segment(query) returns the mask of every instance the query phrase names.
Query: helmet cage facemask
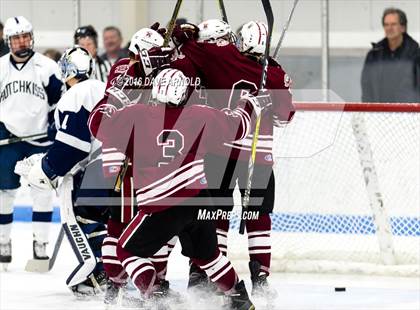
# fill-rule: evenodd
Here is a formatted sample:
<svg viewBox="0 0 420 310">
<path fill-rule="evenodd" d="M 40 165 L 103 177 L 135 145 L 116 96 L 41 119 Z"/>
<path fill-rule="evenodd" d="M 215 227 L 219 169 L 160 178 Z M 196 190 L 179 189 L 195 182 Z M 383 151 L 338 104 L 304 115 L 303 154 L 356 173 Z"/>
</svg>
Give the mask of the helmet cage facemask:
<svg viewBox="0 0 420 310">
<path fill-rule="evenodd" d="M 68 52 L 64 53 L 62 57 L 59 62 L 60 70 L 61 70 L 62 78 L 66 84 L 71 78 L 75 78 L 79 81 L 83 81 L 89 79 L 93 72 L 94 68 L 94 64 L 91 56 L 89 62 L 89 70 L 84 70 L 78 69 L 77 66 L 68 59 L 69 56 L 78 49 L 80 49 L 88 55 L 90 55 L 88 51 L 80 46 L 77 46 Z"/>
<path fill-rule="evenodd" d="M 6 42 L 12 54 L 20 58 L 25 58 L 29 56 L 33 53 L 34 43 L 34 39 L 33 32 L 31 31 L 29 32 L 24 32 L 16 34 L 9 36 L 7 36 L 6 41 L 8 42 Z M 29 33 L 27 34 L 29 34 L 31 38 L 30 45 L 29 47 L 21 49 L 17 51 L 13 52 L 11 41 L 12 37 L 21 35 Z"/>
</svg>

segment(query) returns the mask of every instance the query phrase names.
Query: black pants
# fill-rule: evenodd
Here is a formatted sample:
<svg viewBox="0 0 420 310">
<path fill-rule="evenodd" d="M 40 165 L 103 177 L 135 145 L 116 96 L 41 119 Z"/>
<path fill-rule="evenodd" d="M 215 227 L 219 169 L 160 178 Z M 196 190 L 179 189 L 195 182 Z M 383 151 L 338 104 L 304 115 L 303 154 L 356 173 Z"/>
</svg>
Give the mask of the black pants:
<svg viewBox="0 0 420 310">
<path fill-rule="evenodd" d="M 233 209 L 233 193 L 237 180 L 242 198 L 244 195 L 247 184 L 248 163 L 210 154 L 205 157 L 205 171 L 208 183 L 210 195 L 214 200 L 217 208 L 229 211 Z M 255 165 L 254 168 L 250 197 L 249 211 L 260 211 L 261 214 L 268 214 L 272 212 L 274 207 L 275 187 L 275 181 L 272 166 L 264 165 Z"/>
<path fill-rule="evenodd" d="M 212 259 L 217 247 L 217 240 L 214 221 L 208 220 L 202 220 L 198 219 L 199 210 L 213 210 L 210 205 L 209 194 L 207 190 L 203 190 L 198 197 L 209 201 L 207 204 L 203 204 L 201 199 L 200 205 L 180 205 L 158 212 L 145 216 L 139 225 L 132 225 L 136 219 L 133 220 L 122 236 L 130 234 L 130 230 L 134 232 L 125 243 L 124 248 L 137 256 L 146 258 L 152 256 L 174 236 L 178 236 L 182 247 L 182 254 L 187 257 L 199 259 Z M 137 217 L 142 217 L 141 211 Z"/>
</svg>

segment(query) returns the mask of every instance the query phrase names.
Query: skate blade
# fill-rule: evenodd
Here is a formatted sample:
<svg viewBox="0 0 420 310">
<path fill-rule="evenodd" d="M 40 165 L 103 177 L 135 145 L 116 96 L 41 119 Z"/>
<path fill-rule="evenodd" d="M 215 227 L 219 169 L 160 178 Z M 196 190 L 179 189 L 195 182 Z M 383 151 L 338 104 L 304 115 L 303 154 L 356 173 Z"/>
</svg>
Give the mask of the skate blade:
<svg viewBox="0 0 420 310">
<path fill-rule="evenodd" d="M 41 260 L 37 259 L 29 259 L 25 267 L 25 271 L 30 272 L 35 272 L 44 273 L 49 271 L 50 269 L 50 259 Z"/>
</svg>

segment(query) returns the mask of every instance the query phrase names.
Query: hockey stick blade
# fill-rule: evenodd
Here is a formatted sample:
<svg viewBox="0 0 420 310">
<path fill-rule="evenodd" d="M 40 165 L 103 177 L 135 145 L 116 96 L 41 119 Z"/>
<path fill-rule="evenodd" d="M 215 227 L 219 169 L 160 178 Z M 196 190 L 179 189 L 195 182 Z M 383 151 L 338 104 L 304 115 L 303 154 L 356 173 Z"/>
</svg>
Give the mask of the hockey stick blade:
<svg viewBox="0 0 420 310">
<path fill-rule="evenodd" d="M 261 120 L 261 114 L 257 117 L 253 138 L 251 150 L 251 154 L 248 165 L 247 185 L 243 199 L 239 231 L 240 234 L 244 234 L 245 229 L 245 225 L 244 214 L 248 209 L 249 204 L 250 200 L 250 194 L 252 186 L 252 181 L 255 162 L 256 154 L 256 148 L 258 140 L 260 124 Z M 263 68 L 260 85 L 259 93 L 265 90 L 268 66 L 268 60 L 270 49 L 270 44 L 272 31 L 274 22 L 274 18 L 270 2 L 269 0 L 262 0 L 262 3 L 266 17 L 267 21 L 268 29 L 267 39 L 263 62 Z"/>
<path fill-rule="evenodd" d="M 37 259 L 29 259 L 25 267 L 25 271 L 30 272 L 37 272 L 42 273 L 49 272 L 53 267 L 55 263 L 58 253 L 59 250 L 61 246 L 64 235 L 64 231 L 63 227 L 61 227 L 57 238 L 51 258 L 43 260 Z"/>
</svg>

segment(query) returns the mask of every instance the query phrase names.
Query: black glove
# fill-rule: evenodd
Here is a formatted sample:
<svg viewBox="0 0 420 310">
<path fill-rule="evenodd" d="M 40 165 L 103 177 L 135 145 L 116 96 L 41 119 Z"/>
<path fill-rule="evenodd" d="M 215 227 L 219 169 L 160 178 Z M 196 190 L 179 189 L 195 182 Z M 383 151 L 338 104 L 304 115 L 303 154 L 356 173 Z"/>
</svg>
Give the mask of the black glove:
<svg viewBox="0 0 420 310">
<path fill-rule="evenodd" d="M 162 37 L 165 37 L 166 33 L 166 28 L 159 28 L 160 24 L 159 22 L 155 22 L 154 24 L 150 26 L 150 29 L 157 31 Z"/>
<path fill-rule="evenodd" d="M 148 51 L 142 50 L 140 54 L 140 58 L 143 68 L 145 75 L 149 76 L 154 70 L 159 69 L 161 70 L 169 67 L 171 60 L 172 55 L 174 51 L 170 48 L 158 47 L 154 47 Z"/>
<path fill-rule="evenodd" d="M 172 33 L 172 38 L 175 45 L 178 46 L 190 40 L 196 40 L 198 39 L 199 29 L 197 26 L 191 23 L 185 23 L 187 24 L 177 25 L 175 26 Z"/>
</svg>

